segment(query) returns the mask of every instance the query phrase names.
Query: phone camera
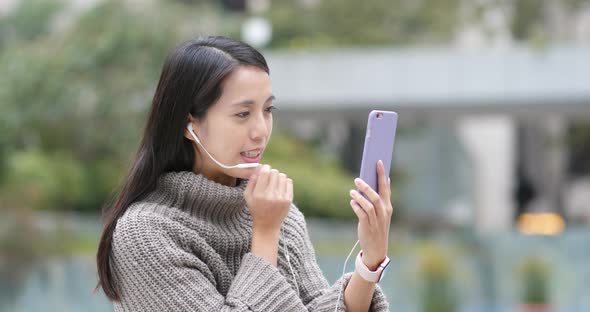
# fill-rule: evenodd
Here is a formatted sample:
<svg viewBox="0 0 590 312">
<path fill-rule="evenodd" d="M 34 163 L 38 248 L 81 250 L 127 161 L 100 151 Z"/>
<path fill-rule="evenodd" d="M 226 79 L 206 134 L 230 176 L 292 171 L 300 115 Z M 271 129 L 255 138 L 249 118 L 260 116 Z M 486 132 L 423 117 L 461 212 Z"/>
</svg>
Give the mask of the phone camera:
<svg viewBox="0 0 590 312">
<path fill-rule="evenodd" d="M 376 117 L 377 119 L 381 119 L 383 115 L 382 113 L 377 113 Z"/>
</svg>

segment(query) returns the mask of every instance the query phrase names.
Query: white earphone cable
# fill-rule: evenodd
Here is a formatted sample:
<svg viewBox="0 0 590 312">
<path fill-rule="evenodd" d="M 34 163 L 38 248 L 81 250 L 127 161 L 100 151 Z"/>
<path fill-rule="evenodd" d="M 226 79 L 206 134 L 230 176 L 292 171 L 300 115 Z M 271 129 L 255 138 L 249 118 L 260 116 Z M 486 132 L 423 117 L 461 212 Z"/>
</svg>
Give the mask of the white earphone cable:
<svg viewBox="0 0 590 312">
<path fill-rule="evenodd" d="M 298 296 L 300 292 L 297 282 L 297 279 L 290 261 L 290 258 L 287 245 L 283 227 L 281 227 L 281 234 L 283 243 L 282 245 L 283 251 L 293 278 Z M 344 276 L 346 270 L 346 266 L 349 259 L 359 242 L 358 239 L 350 251 L 344 263 L 342 272 L 342 276 Z M 342 295 L 344 282 L 342 283 L 338 293 L 338 299 L 337 299 L 334 311 L 337 312 L 340 300 Z"/>
<path fill-rule="evenodd" d="M 350 251 L 344 263 L 343 269 L 342 272 L 342 276 L 344 276 L 346 270 L 346 266 L 349 259 L 351 255 L 355 249 L 359 242 L 359 240 L 358 239 Z M 336 312 L 338 308 L 341 296 L 342 295 L 344 282 L 342 282 L 341 286 L 338 293 L 338 298 L 336 302 L 334 311 Z"/>
<path fill-rule="evenodd" d="M 229 166 L 222 164 L 213 157 L 207 150 L 201 142 L 194 132 L 192 128 L 192 123 L 189 122 L 187 125 L 187 128 L 189 132 L 193 137 L 195 140 L 202 148 L 209 157 L 217 164 L 222 167 L 227 169 L 240 168 L 253 168 L 257 167 L 260 163 L 237 164 L 239 165 Z"/>
<path fill-rule="evenodd" d="M 286 239 L 284 233 L 283 227 L 281 227 L 281 234 L 283 238 L 283 247 L 285 255 L 286 258 L 289 266 L 289 268 L 293 277 L 293 280 L 295 284 L 296 289 L 298 296 L 300 295 L 299 288 L 297 283 L 297 279 L 290 261 L 290 257 L 288 252 L 288 248 L 286 243 Z"/>
</svg>

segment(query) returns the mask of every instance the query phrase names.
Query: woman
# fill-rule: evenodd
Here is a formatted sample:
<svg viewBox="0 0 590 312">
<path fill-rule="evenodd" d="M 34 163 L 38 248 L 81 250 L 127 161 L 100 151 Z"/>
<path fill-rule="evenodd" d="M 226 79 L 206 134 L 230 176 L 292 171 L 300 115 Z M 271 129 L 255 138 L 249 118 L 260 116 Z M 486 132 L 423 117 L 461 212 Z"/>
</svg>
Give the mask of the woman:
<svg viewBox="0 0 590 312">
<path fill-rule="evenodd" d="M 104 216 L 104 226 L 97 254 L 99 285 L 118 311 L 332 311 L 388 311 L 388 304 L 380 288 L 357 272 L 346 274 L 330 287 L 320 270 L 307 231 L 304 216 L 292 203 L 293 191 L 292 181 L 283 173 L 266 165 L 249 168 L 224 168 L 241 163 L 258 163 L 270 138 L 273 124 L 273 98 L 268 67 L 263 56 L 247 44 L 222 37 L 205 37 L 186 42 L 170 53 L 163 67 L 139 150 L 119 195 Z M 386 258 L 389 227 L 392 211 L 389 185 L 382 168 L 378 166 L 381 194 L 377 194 L 359 179 L 354 182 L 371 200 L 351 190 L 351 206 L 359 219 L 358 233 L 362 251 L 362 268 L 375 271 Z"/>
</svg>

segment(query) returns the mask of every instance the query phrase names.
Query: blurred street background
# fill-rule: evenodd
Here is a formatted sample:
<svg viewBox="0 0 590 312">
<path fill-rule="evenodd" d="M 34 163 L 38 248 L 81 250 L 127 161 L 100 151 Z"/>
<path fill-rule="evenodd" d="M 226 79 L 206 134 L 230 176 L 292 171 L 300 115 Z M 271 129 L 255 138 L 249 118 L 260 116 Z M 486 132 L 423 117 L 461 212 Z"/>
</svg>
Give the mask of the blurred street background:
<svg viewBox="0 0 590 312">
<path fill-rule="evenodd" d="M 395 209 L 389 248 L 392 262 L 381 284 L 394 312 L 590 311 L 590 151 L 590 0 L 97 0 L 0 0 L 0 311 L 113 311 L 102 292 L 92 292 L 97 280 L 94 259 L 101 227 L 100 211 L 124 177 L 136 149 L 165 56 L 176 44 L 200 35 L 219 34 L 246 41 L 261 50 L 268 60 L 276 99 L 275 131 L 262 161 L 288 174 L 294 181 L 296 205 L 305 213 L 321 267 L 331 284 L 339 277 L 347 254 L 355 242 L 357 229 L 348 194 L 359 171 L 368 112 L 374 109 L 397 111 L 399 119 L 391 176 Z M 347 271 L 354 270 L 354 258 L 348 264 Z"/>
</svg>

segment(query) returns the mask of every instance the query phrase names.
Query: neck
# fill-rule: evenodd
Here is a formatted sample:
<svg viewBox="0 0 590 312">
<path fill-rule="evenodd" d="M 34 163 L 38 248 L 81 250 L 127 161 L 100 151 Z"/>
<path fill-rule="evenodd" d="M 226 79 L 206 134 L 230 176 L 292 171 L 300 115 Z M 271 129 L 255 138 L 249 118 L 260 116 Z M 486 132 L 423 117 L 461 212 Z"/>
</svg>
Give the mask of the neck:
<svg viewBox="0 0 590 312">
<path fill-rule="evenodd" d="M 181 172 L 168 172 L 159 177 L 157 189 L 153 193 L 149 195 L 146 201 L 155 203 L 171 207 L 177 207 L 199 217 L 226 223 L 228 219 L 242 218 L 246 218 L 247 213 L 246 204 L 243 193 L 247 184 L 247 180 L 241 180 L 239 186 L 226 186 L 210 180 L 201 174 L 196 174 L 190 171 L 185 171 Z"/>
<path fill-rule="evenodd" d="M 216 164 L 210 161 L 206 163 L 200 163 L 199 166 L 196 162 L 193 168 L 193 173 L 197 174 L 197 175 L 201 174 L 208 179 L 217 183 L 227 186 L 237 186 L 237 179 L 226 174 L 220 171 L 220 167 Z"/>
</svg>

